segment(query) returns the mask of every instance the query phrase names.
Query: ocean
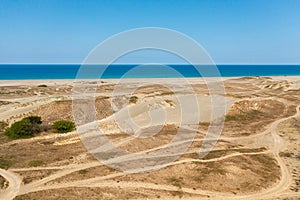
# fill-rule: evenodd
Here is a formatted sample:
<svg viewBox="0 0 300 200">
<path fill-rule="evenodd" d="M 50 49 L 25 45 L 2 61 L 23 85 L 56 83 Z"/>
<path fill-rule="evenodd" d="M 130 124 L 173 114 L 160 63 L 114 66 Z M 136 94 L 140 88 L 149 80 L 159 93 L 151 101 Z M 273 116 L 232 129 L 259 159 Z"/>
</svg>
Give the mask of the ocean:
<svg viewBox="0 0 300 200">
<path fill-rule="evenodd" d="M 168 65 L 169 68 L 153 65 L 146 65 L 142 67 L 136 67 L 139 65 L 131 64 L 122 65 L 118 64 L 114 64 L 107 67 L 100 78 L 99 72 L 104 70 L 104 66 L 100 65 L 91 65 L 84 76 L 79 76 L 82 78 L 92 79 L 99 78 L 105 79 L 112 78 L 168 78 L 187 77 L 187 78 L 204 76 L 211 77 L 217 76 L 218 74 L 214 72 L 209 72 L 209 69 L 213 69 L 212 66 L 198 66 L 199 72 L 192 65 Z M 19 80 L 42 79 L 75 79 L 81 64 L 0 64 L 0 80 Z M 231 65 L 227 64 L 225 65 L 217 65 L 218 71 L 222 77 L 231 77 L 254 76 L 300 76 L 300 65 Z M 208 73 L 200 74 L 199 71 L 204 72 Z M 139 69 L 135 71 L 134 69 Z"/>
</svg>

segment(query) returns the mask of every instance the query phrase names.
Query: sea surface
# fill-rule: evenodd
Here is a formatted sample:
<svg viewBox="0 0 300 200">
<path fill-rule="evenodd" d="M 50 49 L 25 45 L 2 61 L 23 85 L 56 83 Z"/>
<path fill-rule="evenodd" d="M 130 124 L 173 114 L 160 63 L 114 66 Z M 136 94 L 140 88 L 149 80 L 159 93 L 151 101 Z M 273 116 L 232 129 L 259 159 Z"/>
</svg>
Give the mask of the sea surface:
<svg viewBox="0 0 300 200">
<path fill-rule="evenodd" d="M 223 65 L 217 65 L 216 67 L 204 65 L 194 67 L 193 65 L 167 65 L 169 66 L 147 65 L 141 66 L 133 64 L 127 65 L 114 64 L 107 67 L 102 65 L 90 65 L 80 69 L 81 65 L 79 64 L 0 64 L 0 80 L 18 80 L 41 79 L 66 79 L 85 78 L 89 79 L 100 78 L 106 79 L 111 78 L 172 78 L 185 77 L 189 78 L 194 77 L 213 77 L 217 76 L 228 77 L 257 76 L 300 76 L 300 65 Z"/>
</svg>

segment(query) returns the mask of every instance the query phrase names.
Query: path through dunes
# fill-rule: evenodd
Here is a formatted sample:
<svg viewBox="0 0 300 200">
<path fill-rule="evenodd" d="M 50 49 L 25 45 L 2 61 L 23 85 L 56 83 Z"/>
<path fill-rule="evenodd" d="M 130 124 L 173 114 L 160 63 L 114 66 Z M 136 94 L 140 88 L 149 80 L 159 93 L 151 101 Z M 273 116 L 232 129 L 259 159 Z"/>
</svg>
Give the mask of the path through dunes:
<svg viewBox="0 0 300 200">
<path fill-rule="evenodd" d="M 0 193 L 0 199 L 6 200 L 13 199 L 17 194 L 18 196 L 19 189 L 21 184 L 21 180 L 20 177 L 16 176 L 15 174 L 11 172 L 6 170 L 0 169 L 0 175 L 8 181 L 8 188 L 2 193 Z"/>
</svg>

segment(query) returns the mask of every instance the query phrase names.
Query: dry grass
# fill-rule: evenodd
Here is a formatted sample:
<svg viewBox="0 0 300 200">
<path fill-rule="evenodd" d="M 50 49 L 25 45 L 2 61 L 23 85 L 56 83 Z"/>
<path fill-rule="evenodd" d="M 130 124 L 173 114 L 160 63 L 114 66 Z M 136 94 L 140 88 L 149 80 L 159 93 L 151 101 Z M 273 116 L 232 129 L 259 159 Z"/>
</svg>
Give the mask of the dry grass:
<svg viewBox="0 0 300 200">
<path fill-rule="evenodd" d="M 14 98 L 22 96 L 23 97 L 27 97 L 34 96 L 38 94 L 43 95 L 52 95 L 67 94 L 71 94 L 72 92 L 72 87 L 68 85 L 60 85 L 59 87 L 55 86 L 42 87 L 36 86 L 31 86 L 23 85 L 21 86 L 0 86 L 0 94 L 2 98 Z"/>
<path fill-rule="evenodd" d="M 272 100 L 265 100 L 261 101 L 242 101 L 235 103 L 226 116 L 225 121 L 224 128 L 222 134 L 230 136 L 246 136 L 254 134 L 261 132 L 266 129 L 267 125 L 268 125 L 278 119 L 286 116 L 285 110 L 285 106 L 280 102 Z"/>
<path fill-rule="evenodd" d="M 158 133 L 151 137 L 144 138 L 140 138 L 138 137 L 122 145 L 119 147 L 129 152 L 137 152 L 146 150 L 165 145 L 169 143 L 177 133 L 177 126 L 171 125 L 167 125 L 163 127 L 162 128 Z M 150 131 L 151 133 L 151 128 L 150 128 L 147 130 L 144 131 Z"/>
<path fill-rule="evenodd" d="M 6 169 L 10 168 L 13 164 L 12 158 L 14 157 L 6 155 L 1 155 L 3 156 L 0 156 L 0 168 L 5 169 Z"/>
<path fill-rule="evenodd" d="M 40 107 L 32 112 L 31 111 L 31 115 L 34 115 L 41 116 L 44 123 L 49 124 L 54 122 L 55 121 L 64 119 L 65 120 L 74 121 L 72 110 L 72 101 L 70 100 L 64 100 L 60 101 L 56 101 Z M 110 109 L 111 105 L 108 99 L 104 97 L 97 97 L 95 101 L 96 115 L 99 120 L 109 116 L 112 114 L 112 109 Z M 86 103 L 83 99 L 82 101 L 83 104 Z"/>
<path fill-rule="evenodd" d="M 37 160 L 39 164 L 42 163 L 46 165 L 52 163 L 60 161 L 67 160 L 71 161 L 71 158 L 75 156 L 87 152 L 81 142 L 67 145 L 55 146 L 54 142 L 60 139 L 44 139 L 42 140 L 34 141 L 22 143 L 15 143 L 7 147 L 0 145 L 0 157 L 7 158 L 5 159 L 9 161 L 4 162 L 4 167 L 12 167 L 16 168 L 23 167 L 28 167 L 28 164 L 32 164 L 29 162 L 36 161 L 33 163 L 35 167 Z"/>
<path fill-rule="evenodd" d="M 94 167 L 77 171 L 60 178 L 57 179 L 48 183 L 48 184 L 59 183 L 75 181 L 77 181 L 91 178 L 103 176 L 116 173 L 119 172 L 111 168 L 104 166 L 96 166 L 98 167 Z"/>
<path fill-rule="evenodd" d="M 265 148 L 261 147 L 263 148 L 251 149 L 246 148 L 236 149 L 230 149 L 218 150 L 214 150 L 212 151 L 202 159 L 206 160 L 212 159 L 216 158 L 221 157 L 235 153 L 253 153 L 262 152 L 266 150 L 266 148 Z"/>
<path fill-rule="evenodd" d="M 119 181 L 135 181 L 148 182 L 162 184 L 171 184 L 180 187 L 185 187 L 208 190 L 220 192 L 228 192 L 243 193 L 256 192 L 272 185 L 278 180 L 280 172 L 279 168 L 274 159 L 267 155 L 260 155 L 248 156 L 238 156 L 217 162 L 201 163 L 196 162 L 181 164 L 175 166 L 171 166 L 155 171 L 148 172 L 143 174 L 134 174 L 126 175 L 122 177 L 113 179 Z"/>
<path fill-rule="evenodd" d="M 39 192 L 35 192 L 20 196 L 16 197 L 15 200 L 26 200 L 30 199 L 35 200 L 41 199 L 46 200 L 58 200 L 56 199 L 65 200 L 70 200 L 68 199 L 77 200 L 87 199 L 92 200 L 104 200 L 127 199 L 158 199 L 162 197 L 167 197 L 172 198 L 176 196 L 180 196 L 183 198 L 187 197 L 191 197 L 194 195 L 187 194 L 177 191 L 173 191 L 155 190 L 139 188 L 134 189 L 128 188 L 121 188 L 121 184 L 120 187 L 116 188 L 105 187 L 97 188 L 83 188 L 79 187 L 75 188 L 67 188 L 52 190 L 48 190 Z"/>
<path fill-rule="evenodd" d="M 28 184 L 34 181 L 41 180 L 41 179 L 51 175 L 56 172 L 58 171 L 56 170 L 35 170 L 33 171 L 29 171 L 17 172 L 19 176 L 20 175 L 23 179 L 23 181 L 22 179 L 23 184 Z"/>
</svg>

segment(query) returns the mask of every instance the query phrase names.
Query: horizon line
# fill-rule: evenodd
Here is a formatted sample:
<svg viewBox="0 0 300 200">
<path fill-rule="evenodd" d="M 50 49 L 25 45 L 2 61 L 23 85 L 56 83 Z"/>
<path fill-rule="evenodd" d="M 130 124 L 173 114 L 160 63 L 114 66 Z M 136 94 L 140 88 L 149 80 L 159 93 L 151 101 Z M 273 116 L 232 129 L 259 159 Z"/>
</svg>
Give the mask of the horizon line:
<svg viewBox="0 0 300 200">
<path fill-rule="evenodd" d="M 300 65 L 300 63 L 208 63 L 206 64 L 202 63 L 198 64 L 182 63 L 143 63 L 113 63 L 109 64 L 105 63 L 0 63 L 0 65 L 42 65 Z"/>
</svg>

